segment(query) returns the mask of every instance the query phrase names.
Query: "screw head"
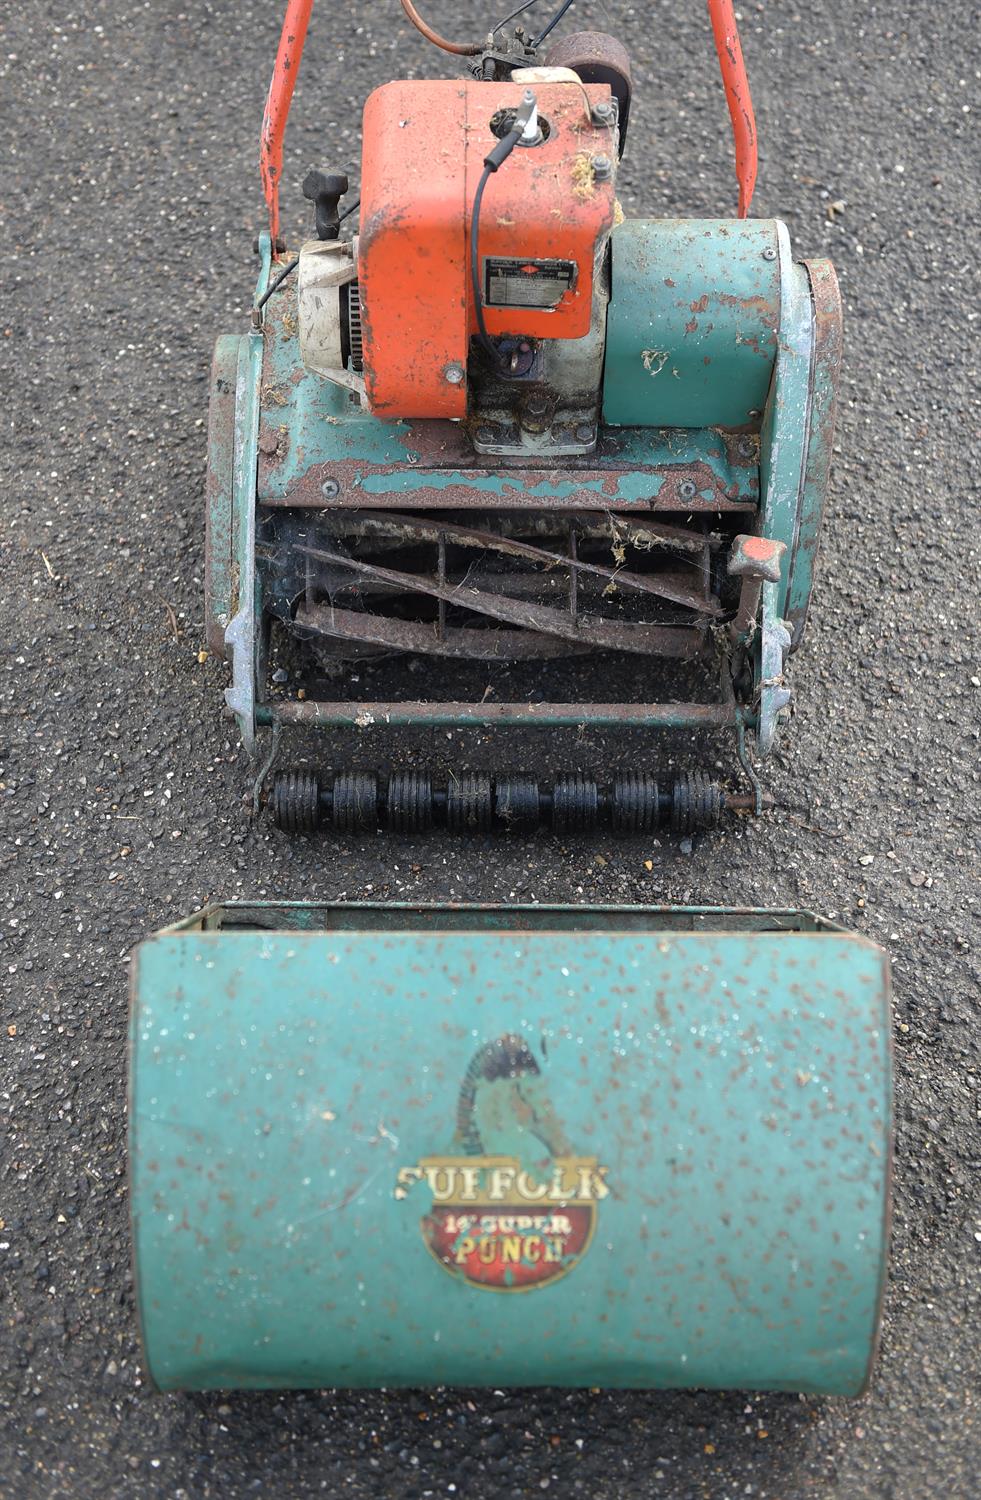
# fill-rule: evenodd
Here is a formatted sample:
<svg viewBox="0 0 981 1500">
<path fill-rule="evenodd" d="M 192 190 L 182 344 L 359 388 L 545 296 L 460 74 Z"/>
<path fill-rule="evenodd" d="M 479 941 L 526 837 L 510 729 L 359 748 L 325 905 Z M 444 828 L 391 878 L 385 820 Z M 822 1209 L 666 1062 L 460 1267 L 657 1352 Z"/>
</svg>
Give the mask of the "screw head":
<svg viewBox="0 0 981 1500">
<path fill-rule="evenodd" d="M 697 492 L 696 484 L 690 480 L 682 480 L 678 485 L 678 494 L 680 498 L 687 500 L 693 499 Z"/>
<path fill-rule="evenodd" d="M 451 363 L 444 368 L 443 375 L 444 379 L 452 385 L 457 385 L 461 384 L 464 378 L 464 371 L 462 366 L 458 363 Z"/>
<path fill-rule="evenodd" d="M 738 442 L 737 451 L 739 456 L 748 459 L 754 456 L 755 452 L 755 445 L 752 439 L 745 437 Z"/>
<path fill-rule="evenodd" d="M 762 253 L 763 258 L 768 261 L 774 261 L 777 257 L 777 249 L 771 245 L 765 248 Z"/>
<path fill-rule="evenodd" d="M 338 481 L 334 478 L 328 477 L 321 483 L 321 491 L 324 497 L 328 499 L 336 498 L 340 491 L 340 486 Z"/>
</svg>

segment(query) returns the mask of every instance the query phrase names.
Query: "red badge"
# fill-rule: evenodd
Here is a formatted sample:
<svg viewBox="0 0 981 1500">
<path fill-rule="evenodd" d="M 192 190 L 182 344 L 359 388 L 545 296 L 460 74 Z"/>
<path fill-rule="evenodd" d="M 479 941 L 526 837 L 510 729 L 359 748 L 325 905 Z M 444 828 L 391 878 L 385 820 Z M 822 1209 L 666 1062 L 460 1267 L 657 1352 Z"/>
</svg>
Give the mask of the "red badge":
<svg viewBox="0 0 981 1500">
<path fill-rule="evenodd" d="M 545 1285 L 570 1272 L 588 1249 L 595 1227 L 599 1202 L 609 1194 L 605 1170 L 596 1159 L 571 1152 L 548 1101 L 538 1064 L 524 1039 L 509 1035 L 483 1046 L 470 1063 L 459 1094 L 454 1154 L 427 1157 L 399 1171 L 395 1196 L 403 1200 L 415 1186 L 428 1189 L 433 1205 L 420 1221 L 424 1241 L 436 1260 L 451 1274 L 475 1286 L 504 1291 L 520 1291 Z"/>
</svg>

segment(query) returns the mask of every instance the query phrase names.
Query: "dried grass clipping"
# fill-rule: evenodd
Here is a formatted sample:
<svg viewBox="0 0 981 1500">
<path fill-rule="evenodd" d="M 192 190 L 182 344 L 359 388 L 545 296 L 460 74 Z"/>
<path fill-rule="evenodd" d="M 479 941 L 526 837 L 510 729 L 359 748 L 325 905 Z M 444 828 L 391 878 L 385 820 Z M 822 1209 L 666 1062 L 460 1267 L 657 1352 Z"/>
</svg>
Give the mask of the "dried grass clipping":
<svg viewBox="0 0 981 1500">
<path fill-rule="evenodd" d="M 571 170 L 574 196 L 578 199 L 584 201 L 592 198 L 595 194 L 593 162 L 592 156 L 586 152 L 579 152 L 574 159 Z"/>
</svg>

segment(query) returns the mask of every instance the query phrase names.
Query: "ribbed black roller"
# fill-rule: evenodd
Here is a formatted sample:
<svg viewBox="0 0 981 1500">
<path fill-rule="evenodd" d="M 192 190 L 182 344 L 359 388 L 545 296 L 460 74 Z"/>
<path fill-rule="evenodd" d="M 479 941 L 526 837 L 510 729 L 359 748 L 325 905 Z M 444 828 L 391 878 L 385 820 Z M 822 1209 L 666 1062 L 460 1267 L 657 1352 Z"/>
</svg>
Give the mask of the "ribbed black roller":
<svg viewBox="0 0 981 1500">
<path fill-rule="evenodd" d="M 334 828 L 341 833 L 350 834 L 362 831 L 374 831 L 378 826 L 378 782 L 375 774 L 361 771 L 344 772 L 334 778 L 332 800 L 332 820 Z"/>
<path fill-rule="evenodd" d="M 541 808 L 538 782 L 531 777 L 515 776 L 506 778 L 497 778 L 495 785 L 494 809 L 496 821 L 506 830 L 514 832 L 530 832 L 537 829 L 541 821 Z"/>
<path fill-rule="evenodd" d="M 659 814 L 658 784 L 654 778 L 642 773 L 628 772 L 617 776 L 613 786 L 611 812 L 612 827 L 615 832 L 626 835 L 654 832 L 658 824 Z"/>
<path fill-rule="evenodd" d="M 273 819 L 277 827 L 289 833 L 309 833 L 317 830 L 320 820 L 319 780 L 312 774 L 302 770 L 294 769 L 278 773 L 274 780 L 271 803 Z"/>
<path fill-rule="evenodd" d="M 715 828 L 718 824 L 723 806 L 723 796 L 720 786 L 711 780 L 705 772 L 685 772 L 675 780 L 672 790 L 671 829 L 675 835 L 686 836 L 700 829 Z"/>
<path fill-rule="evenodd" d="M 420 772 L 395 772 L 389 780 L 387 798 L 387 826 L 393 833 L 412 834 L 427 831 L 433 824 L 433 796 L 430 776 Z"/>
<path fill-rule="evenodd" d="M 562 835 L 588 832 L 595 828 L 598 817 L 598 790 L 596 782 L 578 774 L 559 777 L 554 784 L 552 796 L 552 826 L 554 833 Z"/>
<path fill-rule="evenodd" d="M 490 830 L 493 810 L 491 782 L 489 776 L 478 774 L 450 776 L 447 787 L 446 802 L 446 822 L 449 830 L 460 833 L 484 833 Z"/>
</svg>

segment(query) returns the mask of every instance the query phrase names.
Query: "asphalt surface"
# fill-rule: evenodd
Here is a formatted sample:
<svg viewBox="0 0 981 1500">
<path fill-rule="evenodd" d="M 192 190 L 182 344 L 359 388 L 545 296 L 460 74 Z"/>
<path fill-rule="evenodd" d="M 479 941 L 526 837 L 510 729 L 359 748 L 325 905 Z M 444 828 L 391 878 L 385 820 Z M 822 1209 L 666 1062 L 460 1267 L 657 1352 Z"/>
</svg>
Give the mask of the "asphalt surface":
<svg viewBox="0 0 981 1500">
<path fill-rule="evenodd" d="M 755 825 L 739 820 L 686 854 L 667 843 L 494 844 L 290 842 L 248 815 L 248 767 L 220 710 L 224 666 L 201 660 L 205 377 L 215 335 L 244 328 L 261 213 L 255 146 L 281 6 L 199 0 L 53 6 L 31 0 L 0 15 L 2 298 L 0 737 L 3 1142 L 0 1247 L 0 1496 L 333 1496 L 583 1497 L 965 1497 L 978 1494 L 981 1247 L 978 1012 L 978 393 L 971 372 L 977 314 L 978 56 L 961 10 L 919 2 L 855 8 L 841 0 L 746 5 L 743 30 L 763 145 L 756 212 L 786 217 L 798 251 L 834 257 L 846 300 L 847 350 L 835 471 L 808 645 L 793 665 L 798 712 L 767 777 L 780 806 Z M 856 1402 L 745 1395 L 462 1392 L 155 1396 L 140 1367 L 128 1256 L 124 1091 L 127 953 L 140 938 L 213 896 L 376 897 L 801 904 L 838 917 L 886 945 L 894 959 L 898 1130 L 894 1246 L 882 1351 L 869 1396 Z M 728 215 L 735 200 L 726 121 L 704 7 L 581 4 L 577 21 L 619 32 L 635 59 L 635 106 L 621 195 L 627 214 Z M 312 163 L 357 172 L 360 105 L 368 89 L 399 73 L 442 75 L 444 61 L 402 25 L 395 0 L 315 12 L 288 141 L 284 219 L 292 240 L 308 232 L 299 180 Z M 424 748 L 462 766 L 492 763 L 492 746 L 464 740 Z M 442 1 L 426 13 L 455 34 L 488 13 Z M 609 745 L 570 745 L 566 765 L 602 763 Z M 362 758 L 410 758 L 409 740 L 362 749 Z"/>
</svg>

